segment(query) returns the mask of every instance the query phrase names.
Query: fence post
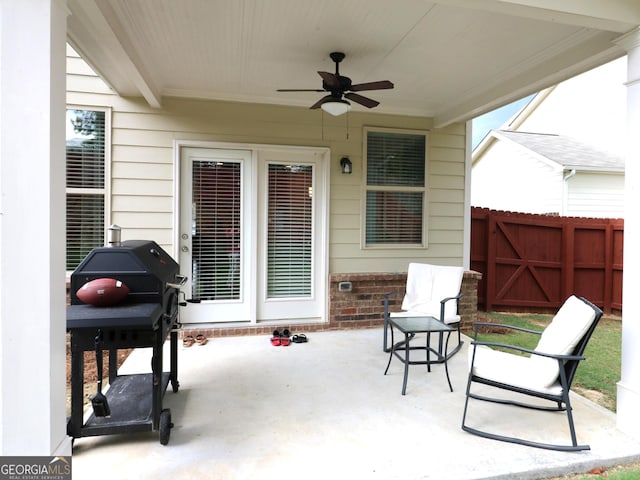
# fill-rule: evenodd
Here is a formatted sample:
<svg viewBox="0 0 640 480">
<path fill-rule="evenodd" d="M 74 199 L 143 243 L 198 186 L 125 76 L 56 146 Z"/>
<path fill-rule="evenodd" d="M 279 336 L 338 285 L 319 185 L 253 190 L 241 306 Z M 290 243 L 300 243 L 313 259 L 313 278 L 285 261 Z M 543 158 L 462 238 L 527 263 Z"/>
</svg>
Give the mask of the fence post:
<svg viewBox="0 0 640 480">
<path fill-rule="evenodd" d="M 563 248 L 563 257 L 561 264 L 561 276 L 562 282 L 561 289 L 562 293 L 561 298 L 566 298 L 574 292 L 575 286 L 575 225 L 567 219 L 565 219 L 562 226 L 563 236 L 562 234 Z"/>
<path fill-rule="evenodd" d="M 486 278 L 486 299 L 485 308 L 488 313 L 493 310 L 493 300 L 495 299 L 496 255 L 496 221 L 494 211 L 489 211 L 487 214 L 487 235 L 486 244 L 487 248 L 486 257 L 487 261 L 486 266 L 487 271 Z"/>
<path fill-rule="evenodd" d="M 613 297 L 613 228 L 611 221 L 607 221 L 605 228 L 605 267 L 603 295 L 604 295 L 603 302 L 603 309 L 606 313 L 610 313 L 612 311 Z"/>
</svg>

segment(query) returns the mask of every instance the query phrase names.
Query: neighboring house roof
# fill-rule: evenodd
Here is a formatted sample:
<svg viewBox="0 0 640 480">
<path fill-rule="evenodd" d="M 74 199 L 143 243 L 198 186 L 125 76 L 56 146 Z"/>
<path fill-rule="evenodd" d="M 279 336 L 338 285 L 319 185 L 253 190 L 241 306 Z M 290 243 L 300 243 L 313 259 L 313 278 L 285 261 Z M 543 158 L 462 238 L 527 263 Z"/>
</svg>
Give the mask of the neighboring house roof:
<svg viewBox="0 0 640 480">
<path fill-rule="evenodd" d="M 586 143 L 564 135 L 508 131 L 509 130 L 495 130 L 491 133 L 498 139 L 511 141 L 567 169 L 615 172 L 624 172 L 625 166 L 624 158 L 610 152 L 606 152 Z"/>
</svg>

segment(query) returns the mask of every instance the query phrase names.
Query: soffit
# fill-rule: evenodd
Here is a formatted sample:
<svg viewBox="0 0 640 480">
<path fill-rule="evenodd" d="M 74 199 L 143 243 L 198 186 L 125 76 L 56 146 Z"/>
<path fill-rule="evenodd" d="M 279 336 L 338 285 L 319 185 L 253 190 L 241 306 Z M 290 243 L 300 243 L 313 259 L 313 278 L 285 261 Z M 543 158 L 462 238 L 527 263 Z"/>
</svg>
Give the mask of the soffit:
<svg viewBox="0 0 640 480">
<path fill-rule="evenodd" d="M 113 89 L 123 96 L 144 96 L 151 106 L 160 107 L 164 97 L 202 98 L 308 107 L 321 97 L 322 93 L 277 93 L 277 88 L 321 88 L 318 70 L 334 72 L 334 65 L 327 55 L 334 50 L 347 53 L 339 71 L 357 83 L 388 79 L 395 83 L 395 89 L 360 93 L 382 102 L 374 111 L 380 113 L 434 117 L 436 125 L 468 119 L 623 55 L 624 51 L 612 41 L 640 23 L 640 2 L 608 0 L 568 3 L 574 10 L 558 11 L 555 1 L 397 0 L 391 4 L 388 0 L 125 0 L 69 0 L 68 38 L 71 44 Z M 353 111 L 367 110 L 356 104 Z"/>
</svg>

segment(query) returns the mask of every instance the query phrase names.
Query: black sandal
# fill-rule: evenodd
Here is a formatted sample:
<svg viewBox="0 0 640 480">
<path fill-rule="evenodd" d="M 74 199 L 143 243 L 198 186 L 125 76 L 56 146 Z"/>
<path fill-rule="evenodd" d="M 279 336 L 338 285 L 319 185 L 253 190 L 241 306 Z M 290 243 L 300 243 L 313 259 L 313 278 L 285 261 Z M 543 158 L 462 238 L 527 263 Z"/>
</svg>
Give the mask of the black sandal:
<svg viewBox="0 0 640 480">
<path fill-rule="evenodd" d="M 304 343 L 308 341 L 308 340 L 305 334 L 296 334 L 298 335 L 294 335 L 291 340 L 295 343 Z"/>
</svg>

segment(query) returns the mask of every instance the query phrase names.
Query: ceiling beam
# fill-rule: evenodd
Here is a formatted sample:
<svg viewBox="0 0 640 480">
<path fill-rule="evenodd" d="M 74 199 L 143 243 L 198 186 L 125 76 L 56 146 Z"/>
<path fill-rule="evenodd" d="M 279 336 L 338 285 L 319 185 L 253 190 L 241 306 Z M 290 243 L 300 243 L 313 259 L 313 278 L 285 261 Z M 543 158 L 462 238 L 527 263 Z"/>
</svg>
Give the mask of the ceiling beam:
<svg viewBox="0 0 640 480">
<path fill-rule="evenodd" d="M 603 32 L 592 36 L 591 40 L 573 48 L 566 49 L 532 68 L 520 72 L 493 85 L 481 92 L 475 92 L 455 103 L 448 103 L 449 107 L 434 116 L 434 127 L 442 127 L 455 122 L 466 121 L 537 92 L 616 59 L 625 55 L 625 51 L 614 43 L 609 33 Z"/>
<path fill-rule="evenodd" d="M 550 22 L 621 33 L 626 33 L 640 23 L 640 3 L 636 0 L 565 0 L 561 2 L 555 0 L 437 0 L 437 3 L 453 6 L 486 11 Z"/>
<path fill-rule="evenodd" d="M 70 44 L 115 92 L 122 96 L 143 96 L 150 106 L 160 109 L 162 105 L 160 93 L 144 69 L 143 65 L 123 31 L 110 6 L 105 2 L 98 3 L 94 0 L 68 0 L 68 6 L 71 12 L 67 24 L 67 36 Z"/>
</svg>

